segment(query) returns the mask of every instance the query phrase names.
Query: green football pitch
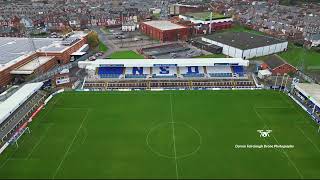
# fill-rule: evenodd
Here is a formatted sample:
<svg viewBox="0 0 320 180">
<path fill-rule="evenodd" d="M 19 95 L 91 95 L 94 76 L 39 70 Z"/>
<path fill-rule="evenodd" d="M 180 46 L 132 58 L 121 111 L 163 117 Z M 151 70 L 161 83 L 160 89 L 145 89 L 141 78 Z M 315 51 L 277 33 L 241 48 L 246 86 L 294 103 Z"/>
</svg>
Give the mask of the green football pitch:
<svg viewBox="0 0 320 180">
<path fill-rule="evenodd" d="M 144 59 L 144 57 L 143 56 L 139 54 L 134 51 L 130 51 L 132 50 L 128 51 L 118 51 L 113 53 L 108 57 L 111 59 Z"/>
<path fill-rule="evenodd" d="M 243 90 L 241 91 L 176 91 L 148 92 L 144 91 L 124 92 L 68 92 L 57 95 L 46 107 L 31 124 L 31 134 L 26 133 L 18 141 L 19 147 L 12 145 L 0 156 L 0 178 L 171 178 L 175 179 L 188 178 L 320 178 L 320 136 L 317 132 L 317 126 L 307 114 L 287 96 L 277 91 L 261 91 Z M 257 130 L 272 130 L 269 137 L 261 137 Z"/>
</svg>

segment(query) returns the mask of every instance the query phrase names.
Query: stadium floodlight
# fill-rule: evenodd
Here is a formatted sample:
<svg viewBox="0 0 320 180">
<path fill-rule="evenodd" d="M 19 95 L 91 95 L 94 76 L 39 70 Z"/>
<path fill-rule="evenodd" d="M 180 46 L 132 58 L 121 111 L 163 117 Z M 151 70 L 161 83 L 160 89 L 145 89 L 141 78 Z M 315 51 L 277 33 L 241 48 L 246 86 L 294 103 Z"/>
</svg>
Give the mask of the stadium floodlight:
<svg viewBox="0 0 320 180">
<path fill-rule="evenodd" d="M 278 79 L 279 73 L 277 73 L 274 86 L 274 90 L 276 90 L 277 81 Z"/>
<path fill-rule="evenodd" d="M 284 87 L 284 90 L 286 90 L 289 77 L 288 73 L 287 75 L 286 73 L 287 76 Z M 288 91 L 289 93 L 289 90 Z"/>
<path fill-rule="evenodd" d="M 280 92 L 284 82 L 284 79 L 286 75 L 285 72 L 282 77 L 281 86 L 280 84 L 279 92 Z"/>
</svg>

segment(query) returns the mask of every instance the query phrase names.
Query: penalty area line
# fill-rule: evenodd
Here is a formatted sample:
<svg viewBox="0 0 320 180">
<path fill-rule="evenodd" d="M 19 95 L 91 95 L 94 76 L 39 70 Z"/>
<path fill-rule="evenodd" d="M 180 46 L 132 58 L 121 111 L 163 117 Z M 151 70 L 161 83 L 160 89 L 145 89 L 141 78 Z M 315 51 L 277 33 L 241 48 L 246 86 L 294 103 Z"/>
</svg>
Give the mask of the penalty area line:
<svg viewBox="0 0 320 180">
<path fill-rule="evenodd" d="M 12 160 L 15 153 L 16 153 L 19 148 L 17 148 L 12 152 L 13 153 L 9 155 L 9 156 L 0 167 L 1 170 L 7 163 L 11 158 Z M 22 144 L 24 142 L 26 138 L 23 138 L 21 142 L 19 143 Z"/>
<path fill-rule="evenodd" d="M 84 117 L 80 125 L 80 126 L 77 131 L 72 141 L 68 147 L 68 148 L 63 157 L 52 178 L 53 179 L 55 179 L 55 177 L 58 173 L 61 167 L 61 166 L 66 158 L 69 152 L 75 141 L 75 140 L 77 137 L 83 125 L 85 120 L 86 120 L 89 113 L 89 109 L 88 109 L 85 116 Z"/>
<path fill-rule="evenodd" d="M 299 129 L 299 130 L 308 141 L 314 146 L 316 150 L 320 153 L 320 150 L 318 146 L 308 137 L 302 129 L 298 126 L 297 129 Z"/>
<path fill-rule="evenodd" d="M 293 166 L 300 177 L 300 179 L 304 179 L 304 178 L 300 171 L 296 165 L 291 159 L 287 152 L 285 150 L 281 149 L 283 154 L 285 155 L 292 166 Z M 266 128 L 270 129 L 266 122 L 257 111 L 255 107 L 253 107 L 253 109 L 256 114 L 260 120 L 264 123 L 265 127 L 268 127 Z M 276 137 L 272 134 L 271 135 L 275 141 L 276 141 L 279 146 L 280 144 Z"/>
<path fill-rule="evenodd" d="M 38 141 L 34 146 L 28 155 L 26 159 L 29 159 L 32 154 L 34 151 L 40 144 L 46 136 L 48 131 L 52 125 L 51 123 L 46 129 L 44 134 L 42 135 Z"/>
</svg>

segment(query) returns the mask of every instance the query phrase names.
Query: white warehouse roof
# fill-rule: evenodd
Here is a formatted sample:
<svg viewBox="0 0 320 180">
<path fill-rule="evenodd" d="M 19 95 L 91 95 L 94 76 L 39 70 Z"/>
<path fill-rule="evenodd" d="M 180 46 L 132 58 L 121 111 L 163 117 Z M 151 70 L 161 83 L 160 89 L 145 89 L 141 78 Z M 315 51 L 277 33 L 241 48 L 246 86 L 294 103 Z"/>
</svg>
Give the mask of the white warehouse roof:
<svg viewBox="0 0 320 180">
<path fill-rule="evenodd" d="M 186 27 L 176 24 L 175 24 L 169 21 L 163 20 L 160 20 L 156 21 L 150 21 L 142 22 L 145 24 L 153 27 L 163 31 L 167 30 L 180 29 L 184 28 Z"/>
<path fill-rule="evenodd" d="M 98 59 L 95 61 L 79 61 L 78 64 L 79 68 L 86 68 L 90 66 L 93 67 L 99 67 L 107 65 L 109 66 L 126 67 L 147 67 L 164 66 L 168 65 L 169 66 L 176 66 L 180 67 L 191 66 L 214 66 L 218 64 L 233 64 L 242 66 L 246 66 L 250 65 L 248 60 L 244 60 L 241 58 L 189 58 L 187 59 Z"/>
<path fill-rule="evenodd" d="M 40 89 L 43 84 L 42 82 L 38 83 L 33 83 L 27 84 L 23 86 L 13 94 L 7 99 L 5 101 L 1 102 L 0 103 L 0 124 L 6 120 L 14 111 L 18 109 L 21 104 L 22 104 L 31 96 L 37 91 Z"/>
</svg>

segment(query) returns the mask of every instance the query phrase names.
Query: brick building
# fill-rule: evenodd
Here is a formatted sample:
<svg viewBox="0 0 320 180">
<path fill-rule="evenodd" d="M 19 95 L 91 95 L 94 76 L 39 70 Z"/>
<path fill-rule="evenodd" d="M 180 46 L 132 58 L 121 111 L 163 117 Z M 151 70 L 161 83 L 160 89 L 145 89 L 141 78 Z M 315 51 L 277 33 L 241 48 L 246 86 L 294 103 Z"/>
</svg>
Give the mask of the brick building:
<svg viewBox="0 0 320 180">
<path fill-rule="evenodd" d="M 202 11 L 204 12 L 189 13 L 183 14 L 178 17 L 181 20 L 188 21 L 195 25 L 195 29 L 201 34 L 207 34 L 210 30 L 211 28 L 211 31 L 221 30 L 231 28 L 233 24 L 233 18 L 229 16 L 225 16 L 221 14 L 208 12 L 209 11 Z"/>
<path fill-rule="evenodd" d="M 187 27 L 173 23 L 169 21 L 145 21 L 147 22 L 142 22 L 140 25 L 140 31 L 154 39 L 158 40 L 162 42 L 171 41 L 184 40 L 184 41 L 188 39 L 190 35 L 190 29 Z"/>
<path fill-rule="evenodd" d="M 293 66 L 284 61 L 283 59 L 276 55 L 271 55 L 271 56 L 267 58 L 261 66 L 262 69 L 269 69 L 272 73 L 273 75 L 277 75 L 277 74 L 281 75 L 285 74 L 294 73 L 298 70 Z"/>
<path fill-rule="evenodd" d="M 60 64 L 65 64 L 70 62 L 72 52 L 75 52 L 87 43 L 87 33 L 80 32 L 76 32 L 75 36 L 79 38 L 76 42 L 70 45 L 62 45 L 62 41 L 54 39 L 46 38 L 40 39 L 34 39 L 35 45 L 37 49 L 36 51 L 30 48 L 29 40 L 25 38 L 2 38 L 1 42 L 3 43 L 0 50 L 0 86 L 5 86 L 11 83 L 14 77 L 21 76 L 37 75 L 43 73 Z"/>
<path fill-rule="evenodd" d="M 174 16 L 172 15 L 177 15 L 189 13 L 194 12 L 200 12 L 205 10 L 206 8 L 202 6 L 196 5 L 177 4 L 173 4 L 169 6 L 170 15 Z"/>
</svg>

